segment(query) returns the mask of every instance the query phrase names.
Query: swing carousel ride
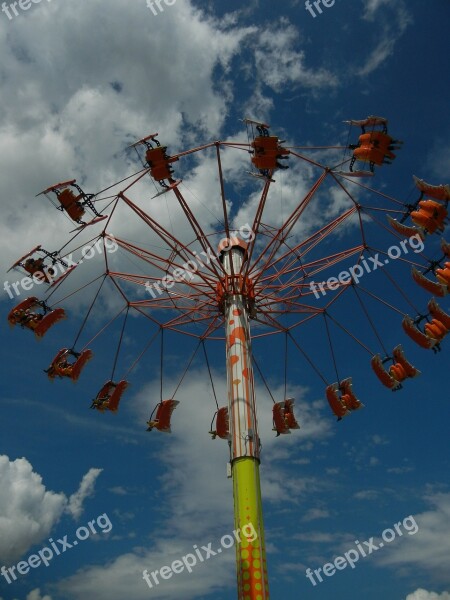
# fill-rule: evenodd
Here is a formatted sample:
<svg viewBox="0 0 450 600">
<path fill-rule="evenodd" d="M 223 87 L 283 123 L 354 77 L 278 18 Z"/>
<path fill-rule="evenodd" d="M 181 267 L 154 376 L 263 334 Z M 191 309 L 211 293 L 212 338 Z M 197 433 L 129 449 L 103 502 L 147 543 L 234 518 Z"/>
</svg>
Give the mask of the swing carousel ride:
<svg viewBox="0 0 450 600">
<path fill-rule="evenodd" d="M 235 529 L 252 522 L 258 535 L 254 540 L 246 539 L 236 548 L 238 597 L 243 600 L 269 599 L 269 591 L 259 474 L 261 445 L 257 419 L 254 367 L 273 399 L 273 430 L 278 437 L 300 428 L 302 415 L 294 415 L 294 399 L 286 396 L 275 399 L 253 351 L 271 336 L 282 336 L 286 354 L 278 359 L 286 365 L 288 354 L 294 354 L 323 383 L 323 394 L 338 421 L 362 408 L 363 381 L 353 380 L 355 373 L 339 374 L 349 361 L 339 348 L 347 342 L 366 354 L 376 382 L 395 392 L 421 372 L 407 357 L 401 338 L 404 334 L 419 347 L 437 353 L 450 329 L 450 317 L 433 297 L 443 298 L 450 290 L 450 244 L 439 238 L 448 222 L 449 185 L 432 185 L 415 176 L 413 197 L 406 203 L 362 182 L 393 162 L 403 143 L 389 134 L 387 119 L 373 116 L 359 121 L 347 121 L 350 136 L 360 127 L 359 139 L 342 146 L 291 147 L 270 132 L 267 124 L 245 118 L 247 141 L 217 141 L 171 155 L 155 133 L 132 144 L 126 151 L 136 154 L 143 168 L 96 194 L 87 193 L 73 180 L 53 185 L 42 192 L 76 226 L 64 247 L 53 252 L 38 246 L 10 267 L 32 278 L 45 292 L 42 299 L 31 295 L 9 311 L 8 322 L 42 337 L 62 319 L 70 318 L 69 299 L 92 288 L 92 300 L 74 342 L 59 350 L 46 370 L 47 378 L 78 380 L 88 361 L 96 362 L 90 347 L 95 340 L 101 350 L 102 336 L 118 335 L 112 373 L 91 402 L 91 409 L 104 413 L 117 412 L 129 384 L 130 374 L 152 345 L 160 346 L 161 378 L 165 335 L 169 332 L 194 339 L 194 350 L 173 396 L 163 397 L 162 379 L 160 401 L 152 407 L 146 430 L 170 433 L 175 424 L 176 393 L 197 352 L 205 359 L 216 405 L 209 434 L 226 441 L 229 447 L 229 468 L 233 483 Z M 83 260 L 68 260 L 81 248 L 72 246 L 88 230 L 103 256 L 102 274 L 70 290 Z M 225 344 L 228 402 L 217 401 L 208 352 L 211 343 Z M 217 193 L 203 204 L 188 186 L 201 156 L 207 163 Z M 144 346 L 130 365 L 123 365 L 120 352 L 125 335 L 139 323 L 145 322 L 149 333 Z M 93 310 L 100 302 L 102 315 L 112 317 L 81 347 L 77 347 L 82 334 L 93 330 Z M 116 223 L 129 232 L 145 232 L 146 242 L 139 243 L 115 233 Z M 169 221 L 154 216 L 165 202 Z M 393 348 L 382 339 L 393 336 L 398 340 Z M 119 365 L 126 371 L 121 379 L 114 376 Z M 392 326 L 386 333 L 386 313 L 390 314 Z M 411 274 L 400 281 L 406 265 Z M 113 254 L 107 251 L 112 243 L 118 251 Z M 149 200 L 149 185 L 157 192 Z M 240 203 L 229 198 L 246 196 Z M 324 358 L 324 347 L 329 349 L 329 359 Z"/>
</svg>

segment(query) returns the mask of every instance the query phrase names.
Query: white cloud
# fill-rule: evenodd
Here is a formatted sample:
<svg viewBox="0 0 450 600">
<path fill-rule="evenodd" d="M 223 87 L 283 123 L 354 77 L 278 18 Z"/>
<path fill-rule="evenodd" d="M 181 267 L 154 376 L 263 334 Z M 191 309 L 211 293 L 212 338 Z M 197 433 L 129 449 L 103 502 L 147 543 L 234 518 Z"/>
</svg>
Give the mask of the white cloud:
<svg viewBox="0 0 450 600">
<path fill-rule="evenodd" d="M 91 468 L 88 473 L 85 474 L 81 482 L 79 489 L 74 494 L 70 496 L 67 508 L 67 512 L 71 514 L 76 520 L 80 517 L 83 511 L 83 504 L 85 499 L 93 495 L 96 480 L 103 470 L 104 469 Z"/>
<path fill-rule="evenodd" d="M 430 592 L 420 588 L 414 592 L 410 594 L 409 593 L 405 600 L 450 600 L 450 592 L 442 592 L 441 594 L 434 592 Z"/>
<path fill-rule="evenodd" d="M 384 437 L 380 435 L 376 434 L 371 437 L 371 439 L 373 444 L 376 445 L 385 445 L 389 444 L 389 441 Z"/>
<path fill-rule="evenodd" d="M 365 0 L 365 8 L 363 18 L 369 20 L 373 20 L 375 14 L 380 7 L 387 5 L 392 4 L 392 0 Z"/>
<path fill-rule="evenodd" d="M 376 555 L 382 565 L 398 566 L 413 567 L 415 572 L 419 569 L 432 574 L 435 581 L 450 582 L 450 575 L 448 571 L 448 557 L 450 553 L 450 493 L 438 493 L 426 497 L 427 502 L 431 505 L 432 509 L 413 516 L 418 526 L 418 531 L 414 536 L 404 535 L 400 543 L 392 546 L 387 553 Z"/>
<path fill-rule="evenodd" d="M 364 65 L 359 71 L 359 75 L 365 76 L 370 74 L 383 64 L 392 54 L 395 47 L 396 39 L 392 38 L 390 33 L 386 32 L 376 47 L 371 53 Z"/>
<path fill-rule="evenodd" d="M 26 600 L 52 600 L 51 596 L 48 595 L 42 596 L 40 592 L 40 588 L 33 590 L 27 595 Z"/>
<path fill-rule="evenodd" d="M 392 467 L 387 469 L 388 474 L 389 473 L 398 474 L 402 474 L 410 472 L 414 470 L 414 468 L 412 467 L 404 466 L 402 467 Z"/>
<path fill-rule="evenodd" d="M 201 13 L 186 0 L 156 19 L 142 2 L 130 2 L 125 6 L 122 0 L 111 0 L 106 11 L 103 0 L 94 0 L 78 6 L 63 2 L 42 5 L 14 22 L 14 43 L 9 35 L 0 36 L 1 67 L 0 76 L 9 83 L 2 88 L 2 112 L 0 116 L 0 141 L 3 217 L 0 229 L 0 251 L 9 265 L 22 253 L 36 246 L 37 231 L 44 248 L 61 246 L 67 228 L 63 215 L 52 210 L 44 198 L 34 199 L 35 194 L 54 183 L 75 177 L 81 182 L 84 178 L 86 191 L 98 190 L 123 177 L 129 167 L 124 152 L 125 145 L 149 133 L 156 126 L 171 149 L 194 144 L 199 139 L 217 139 L 228 112 L 227 106 L 234 93 L 225 73 L 247 37 L 255 28 L 228 27 L 226 32 L 219 23 Z M 212 79 L 217 69 L 224 73 L 219 82 Z M 59 26 L 51 26 L 52 35 L 45 34 L 51 20 Z M 6 197 L 15 197 L 12 204 Z"/>
<path fill-rule="evenodd" d="M 330 514 L 328 510 L 321 509 L 317 508 L 310 508 L 305 514 L 302 519 L 302 521 L 308 522 L 314 520 L 326 518 L 330 516 Z"/>
<path fill-rule="evenodd" d="M 122 486 L 116 486 L 109 489 L 110 492 L 116 495 L 123 496 L 124 496 L 128 495 L 129 491 L 128 493 L 127 489 Z"/>
<path fill-rule="evenodd" d="M 24 457 L 11 462 L 7 456 L 0 456 L 0 479 L 2 483 L 0 490 L 0 506 L 2 506 L 2 514 L 0 518 L 0 559 L 5 562 L 14 562 L 19 558 L 32 546 L 48 536 L 53 527 L 58 521 L 64 511 L 67 499 L 64 494 L 47 491 L 40 476 L 32 470 L 31 465 Z"/>
<path fill-rule="evenodd" d="M 0 561 L 7 563 L 14 563 L 21 557 L 33 546 L 49 536 L 51 531 L 67 508 L 68 500 L 65 494 L 46 490 L 40 475 L 33 471 L 32 465 L 25 457 L 11 461 L 8 457 L 3 455 L 0 459 L 0 479 L 2 483 L 0 490 L 0 504 L 2 511 L 0 518 Z M 91 471 L 97 471 L 93 468 L 84 478 L 79 490 L 74 496 L 75 500 L 70 511 L 74 514 L 82 510 L 82 504 L 88 490 L 85 484 L 91 482 L 93 477 Z"/>
<path fill-rule="evenodd" d="M 25 600 L 52 600 L 51 596 L 49 595 L 42 596 L 39 588 L 37 588 L 28 593 Z M 1 597 L 0 600 L 4 600 Z"/>
<path fill-rule="evenodd" d="M 271 25 L 270 29 L 263 30 L 260 34 L 255 49 L 255 62 L 259 80 L 277 92 L 301 85 L 306 88 L 316 89 L 325 88 L 332 88 L 338 86 L 338 80 L 334 74 L 323 68 L 317 70 L 309 69 L 305 66 L 305 52 L 298 49 L 299 42 L 297 29 L 285 18 L 281 18 L 279 22 Z"/>
<path fill-rule="evenodd" d="M 437 185 L 442 184 L 448 184 L 450 181 L 450 145 L 446 140 L 441 138 L 436 140 L 428 154 L 428 157 L 425 164 L 424 171 L 434 174 L 435 180 L 429 182 Z M 430 179 L 428 176 L 427 181 Z"/>
<path fill-rule="evenodd" d="M 372 21 L 377 20 L 377 24 L 376 33 L 378 42 L 365 61 L 364 66 L 360 68 L 357 74 L 364 76 L 368 75 L 374 71 L 384 63 L 393 53 L 398 40 L 412 23 L 412 17 L 403 0 L 399 0 L 394 3 L 389 0 L 367 0 L 362 18 L 368 21 Z M 386 5 L 387 8 L 383 14 L 378 10 Z"/>
<path fill-rule="evenodd" d="M 354 494 L 354 498 L 358 500 L 372 500 L 377 498 L 379 494 L 379 492 L 375 490 L 362 490 Z"/>
</svg>

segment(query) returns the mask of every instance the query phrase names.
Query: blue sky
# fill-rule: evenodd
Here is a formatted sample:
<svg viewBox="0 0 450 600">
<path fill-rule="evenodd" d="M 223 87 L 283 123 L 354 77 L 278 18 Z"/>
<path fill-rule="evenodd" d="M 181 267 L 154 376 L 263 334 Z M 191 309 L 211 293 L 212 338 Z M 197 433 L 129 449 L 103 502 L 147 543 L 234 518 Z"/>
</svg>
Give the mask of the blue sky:
<svg viewBox="0 0 450 600">
<path fill-rule="evenodd" d="M 417 199 L 412 174 L 435 184 L 450 184 L 448 27 L 450 8 L 446 1 L 338 0 L 313 19 L 302 1 L 198 2 L 179 0 L 155 16 L 143 0 L 94 0 L 84 3 L 45 0 L 15 14 L 0 13 L 1 82 L 0 157 L 2 216 L 0 234 L 3 281 L 15 282 L 23 276 L 6 272 L 13 262 L 38 244 L 53 251 L 69 241 L 72 224 L 37 193 L 55 182 L 76 178 L 88 192 L 97 193 L 140 168 L 126 145 L 156 130 L 172 154 L 215 140 L 247 142 L 242 116 L 264 119 L 288 146 L 345 145 L 350 130 L 342 121 L 376 114 L 389 118 L 389 132 L 405 142 L 393 165 L 377 169 L 374 179 L 359 181 L 404 203 Z M 142 571 L 160 569 L 200 546 L 217 542 L 233 530 L 232 487 L 226 476 L 227 446 L 207 435 L 216 405 L 202 354 L 198 353 L 178 390 L 172 436 L 145 432 L 145 422 L 160 396 L 160 339 L 156 340 L 129 375 L 130 386 L 116 415 L 89 411 L 90 401 L 110 375 L 122 323 L 120 319 L 90 344 L 95 354 L 76 385 L 64 380 L 51 384 L 43 372 L 59 348 L 72 344 L 97 289 L 94 284 L 61 302 L 69 316 L 37 343 L 30 332 L 9 328 L 5 317 L 15 302 L 1 289 L 1 349 L 2 381 L 0 429 L 0 566 L 16 565 L 56 539 L 73 539 L 76 530 L 106 514 L 112 526 L 82 542 L 10 584 L 0 576 L 1 600 L 156 599 L 235 599 L 234 550 L 230 550 L 149 590 L 142 578 Z M 370 354 L 336 327 L 331 329 L 340 377 L 353 377 L 355 390 L 366 408 L 337 423 L 325 401 L 325 385 L 293 345 L 288 346 L 287 393 L 295 398 L 301 430 L 276 438 L 271 430 L 271 398 L 257 375 L 258 412 L 263 449 L 261 473 L 272 598 L 424 600 L 449 600 L 450 506 L 448 443 L 447 339 L 438 355 L 415 346 L 401 330 L 401 312 L 425 311 L 429 295 L 410 280 L 410 263 L 400 260 L 386 268 L 404 293 L 403 297 L 380 271 L 364 275 L 360 285 L 398 308 L 400 313 L 368 298 L 365 304 L 387 349 L 401 342 L 408 357 L 422 372 L 395 395 L 378 383 L 370 367 Z M 176 162 L 183 194 L 209 234 L 216 230 L 220 207 L 214 160 L 207 152 Z M 261 181 L 247 177 L 250 161 L 232 148 L 223 154 L 227 201 L 235 228 L 251 221 L 261 193 Z M 263 221 L 278 227 L 321 173 L 291 156 L 291 170 L 277 173 Z M 304 574 L 307 568 L 317 569 L 372 536 L 378 544 L 383 531 L 412 515 L 419 531 L 401 537 L 314 587 Z M 328 180 L 292 234 L 293 245 L 352 206 L 344 191 Z M 187 244 L 193 239 L 171 193 L 151 201 L 156 189 L 147 178 L 129 191 L 134 200 Z M 254 354 L 275 399 L 284 395 L 284 336 L 255 339 Z M 168 332 L 164 341 L 164 396 L 171 397 L 196 346 L 196 340 Z M 291 332 L 330 383 L 336 380 L 323 322 L 317 319 Z M 331 314 L 375 352 L 382 351 L 351 289 L 330 308 Z M 125 374 L 156 331 L 149 320 L 132 314 L 127 321 L 116 376 Z M 152 232 L 122 203 L 108 226 L 108 233 L 150 249 L 162 248 Z M 107 286 L 81 334 L 79 346 L 86 345 L 123 306 Z M 105 271 L 104 257 L 99 254 L 78 267 L 51 299 L 59 301 Z M 310 260 L 361 244 L 361 233 L 351 221 L 311 251 Z M 223 340 L 207 343 L 217 397 L 225 404 L 226 392 Z M 376 207 L 379 222 L 396 206 L 384 197 L 344 180 L 345 189 L 364 206 Z M 366 218 L 363 223 L 370 248 L 384 252 L 400 239 Z M 116 269 L 154 276 L 124 250 L 107 255 Z M 304 153 L 324 164 L 336 165 L 344 153 Z M 439 257 L 439 235 L 427 237 L 425 257 Z M 324 271 L 324 280 L 355 264 L 353 257 Z M 85 230 L 69 248 L 87 244 L 102 228 Z M 134 299 L 145 299 L 143 288 L 128 287 Z M 306 299 L 318 308 L 337 294 L 330 292 L 324 300 Z M 425 266 L 424 255 L 410 253 L 406 258 Z M 349 138 L 355 142 L 359 131 L 354 127 Z M 449 312 L 448 298 L 439 303 Z M 265 327 L 254 323 L 255 335 Z"/>
</svg>

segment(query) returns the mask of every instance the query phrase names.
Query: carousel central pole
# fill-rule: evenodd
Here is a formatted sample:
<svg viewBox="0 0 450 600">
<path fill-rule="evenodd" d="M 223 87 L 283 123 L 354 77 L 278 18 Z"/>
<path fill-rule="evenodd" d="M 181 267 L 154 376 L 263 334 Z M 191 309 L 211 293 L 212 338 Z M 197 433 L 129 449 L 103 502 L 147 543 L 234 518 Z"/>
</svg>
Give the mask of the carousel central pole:
<svg viewBox="0 0 450 600">
<path fill-rule="evenodd" d="M 231 462 L 233 486 L 235 529 L 240 531 L 241 543 L 236 545 L 238 600 L 266 600 L 270 598 L 269 591 L 259 470 L 260 460 L 260 442 L 258 431 L 249 321 L 249 314 L 253 309 L 253 293 L 251 281 L 238 274 L 243 271 L 242 266 L 247 259 L 247 244 L 238 238 L 231 238 L 228 249 L 221 251 L 221 258 L 226 275 L 221 283 L 224 301 L 223 306 L 225 321 L 228 399 L 230 430 Z"/>
</svg>

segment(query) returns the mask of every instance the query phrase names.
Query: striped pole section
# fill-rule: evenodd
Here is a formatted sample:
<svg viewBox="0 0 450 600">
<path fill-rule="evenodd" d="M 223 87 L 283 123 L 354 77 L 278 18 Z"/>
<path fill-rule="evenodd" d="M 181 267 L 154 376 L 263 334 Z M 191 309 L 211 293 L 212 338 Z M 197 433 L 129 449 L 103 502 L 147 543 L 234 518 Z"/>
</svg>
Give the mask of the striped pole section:
<svg viewBox="0 0 450 600">
<path fill-rule="evenodd" d="M 236 275 L 240 273 L 242 265 L 246 259 L 244 244 L 240 242 L 221 255 L 225 271 L 229 277 L 229 283 L 225 287 L 226 298 L 224 307 L 225 321 L 228 395 L 235 524 L 235 529 L 241 532 L 241 543 L 236 545 L 238 592 L 238 600 L 265 600 L 270 598 L 269 592 L 259 471 L 260 457 L 260 446 L 257 421 L 253 371 L 252 366 L 250 330 L 248 316 L 248 303 L 245 294 L 245 286 Z"/>
</svg>

